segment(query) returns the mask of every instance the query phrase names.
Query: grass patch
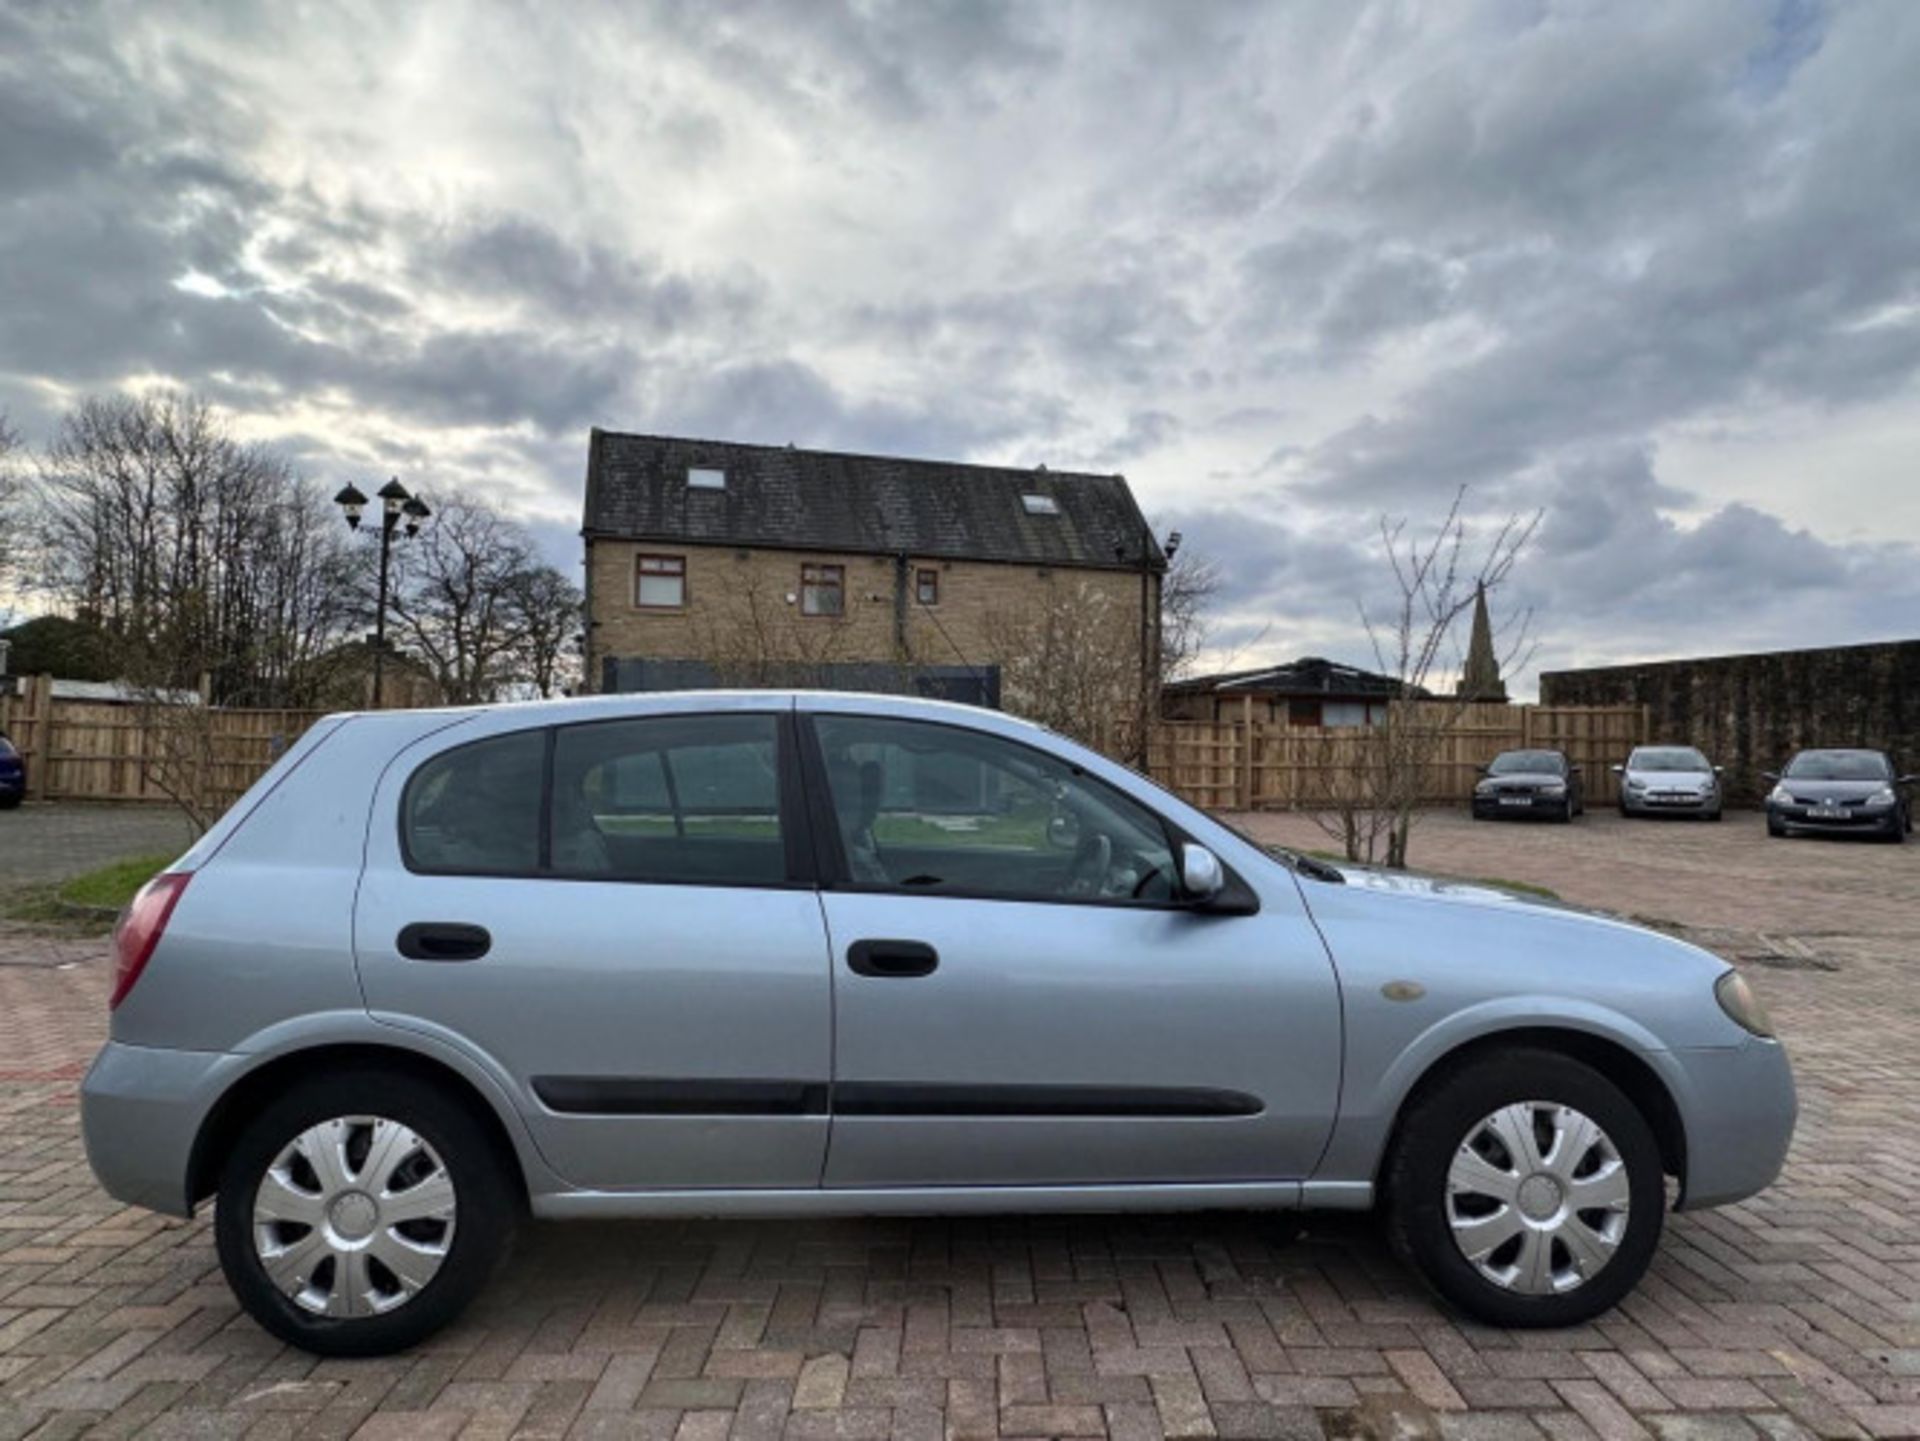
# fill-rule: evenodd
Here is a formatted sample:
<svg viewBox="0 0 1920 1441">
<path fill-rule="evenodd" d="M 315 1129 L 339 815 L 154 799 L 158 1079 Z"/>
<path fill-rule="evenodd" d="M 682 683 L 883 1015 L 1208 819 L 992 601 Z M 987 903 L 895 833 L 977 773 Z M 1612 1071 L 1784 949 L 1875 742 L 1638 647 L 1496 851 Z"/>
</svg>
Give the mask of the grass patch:
<svg viewBox="0 0 1920 1441">
<path fill-rule="evenodd" d="M 147 881 L 176 858 L 171 853 L 133 857 L 107 865 L 71 878 L 57 886 L 58 898 L 68 904 L 119 911 Z"/>
<path fill-rule="evenodd" d="M 70 935 L 98 935 L 111 930 L 117 912 L 148 879 L 175 859 L 169 854 L 132 857 L 59 882 L 20 886 L 0 891 L 0 919 Z"/>
</svg>

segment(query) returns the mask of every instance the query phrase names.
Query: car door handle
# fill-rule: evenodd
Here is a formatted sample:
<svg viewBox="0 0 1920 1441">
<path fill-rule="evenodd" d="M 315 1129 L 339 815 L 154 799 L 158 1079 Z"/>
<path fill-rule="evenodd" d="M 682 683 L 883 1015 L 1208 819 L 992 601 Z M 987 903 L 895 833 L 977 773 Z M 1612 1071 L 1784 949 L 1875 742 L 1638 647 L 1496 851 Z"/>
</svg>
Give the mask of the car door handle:
<svg viewBox="0 0 1920 1441">
<path fill-rule="evenodd" d="M 912 978 L 928 976 L 938 967 L 938 956 L 933 947 L 922 942 L 895 940 L 861 940 L 850 945 L 847 955 L 849 968 L 856 974 L 876 978 Z"/>
<path fill-rule="evenodd" d="M 443 962 L 476 960 L 487 955 L 491 945 L 491 934 L 481 926 L 457 923 L 413 923 L 404 927 L 398 934 L 395 945 L 401 955 L 416 960 Z"/>
</svg>

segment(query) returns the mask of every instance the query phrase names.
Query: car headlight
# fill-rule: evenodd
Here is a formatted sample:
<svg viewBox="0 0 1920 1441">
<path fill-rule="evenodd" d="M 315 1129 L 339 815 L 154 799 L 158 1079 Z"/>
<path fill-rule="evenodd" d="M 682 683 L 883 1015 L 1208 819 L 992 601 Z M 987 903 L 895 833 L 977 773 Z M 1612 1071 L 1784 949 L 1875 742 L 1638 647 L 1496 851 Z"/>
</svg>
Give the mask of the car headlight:
<svg viewBox="0 0 1920 1441">
<path fill-rule="evenodd" d="M 1783 784 L 1777 784 L 1768 795 L 1769 802 L 1781 804 L 1792 804 L 1792 795 Z"/>
<path fill-rule="evenodd" d="M 1552 797 L 1563 796 L 1566 792 L 1566 785 L 1556 783 L 1543 785 L 1539 789 L 1539 793 L 1545 796 Z"/>
<path fill-rule="evenodd" d="M 1642 791 L 1646 789 L 1647 783 L 1643 780 L 1636 777 L 1629 776 L 1626 780 L 1626 786 L 1629 791 Z"/>
<path fill-rule="evenodd" d="M 1752 1034 L 1764 1038 L 1772 1038 L 1775 1033 L 1766 1012 L 1742 974 L 1730 969 L 1715 982 L 1715 995 L 1724 1013 L 1737 1024 Z"/>
<path fill-rule="evenodd" d="M 1884 787 L 1872 793 L 1868 798 L 1867 804 L 1871 806 L 1890 806 L 1896 804 L 1897 798 L 1894 790 L 1890 787 Z"/>
</svg>

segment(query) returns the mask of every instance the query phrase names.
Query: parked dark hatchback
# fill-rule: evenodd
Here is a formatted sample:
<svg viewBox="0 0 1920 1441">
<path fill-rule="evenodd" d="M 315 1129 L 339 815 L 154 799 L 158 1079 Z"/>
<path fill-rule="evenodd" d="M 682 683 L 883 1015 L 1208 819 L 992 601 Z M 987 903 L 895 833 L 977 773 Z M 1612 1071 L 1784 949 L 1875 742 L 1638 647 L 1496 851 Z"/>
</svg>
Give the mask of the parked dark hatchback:
<svg viewBox="0 0 1920 1441">
<path fill-rule="evenodd" d="M 1502 752 L 1483 769 L 1483 778 L 1476 784 L 1470 806 L 1475 819 L 1531 815 L 1566 822 L 1585 811 L 1580 767 L 1572 765 L 1563 751 L 1539 749 L 1526 749 Z"/>
<path fill-rule="evenodd" d="M 5 733 L 0 733 L 0 809 L 10 809 L 19 806 L 24 798 L 26 786 L 25 762 Z"/>
<path fill-rule="evenodd" d="M 1888 753 L 1867 749 L 1816 749 L 1797 752 L 1782 773 L 1764 772 L 1764 778 L 1775 783 L 1766 800 L 1769 835 L 1784 836 L 1797 831 L 1872 834 L 1899 844 L 1912 829 L 1910 788 L 1916 777 L 1900 774 Z"/>
</svg>

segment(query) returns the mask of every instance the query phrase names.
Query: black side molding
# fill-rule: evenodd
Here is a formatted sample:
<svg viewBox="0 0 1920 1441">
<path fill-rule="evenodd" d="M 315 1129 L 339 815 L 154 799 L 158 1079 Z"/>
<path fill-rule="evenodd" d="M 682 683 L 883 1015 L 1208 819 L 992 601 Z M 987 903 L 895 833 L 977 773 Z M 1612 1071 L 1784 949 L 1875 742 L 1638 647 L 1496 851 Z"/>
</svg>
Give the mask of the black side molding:
<svg viewBox="0 0 1920 1441">
<path fill-rule="evenodd" d="M 834 1114 L 865 1116 L 946 1116 L 950 1117 L 1037 1116 L 1104 1118 L 1246 1117 L 1259 1114 L 1264 1108 L 1259 1098 L 1246 1093 L 1208 1088 L 993 1084 L 975 1086 L 923 1083 L 845 1082 L 833 1088 Z"/>
<path fill-rule="evenodd" d="M 826 1115 L 828 1108 L 827 1083 L 777 1079 L 712 1080 L 693 1078 L 535 1077 L 532 1084 L 537 1098 L 551 1110 L 568 1114 L 627 1115 L 747 1115 L 780 1116 Z"/>
</svg>

